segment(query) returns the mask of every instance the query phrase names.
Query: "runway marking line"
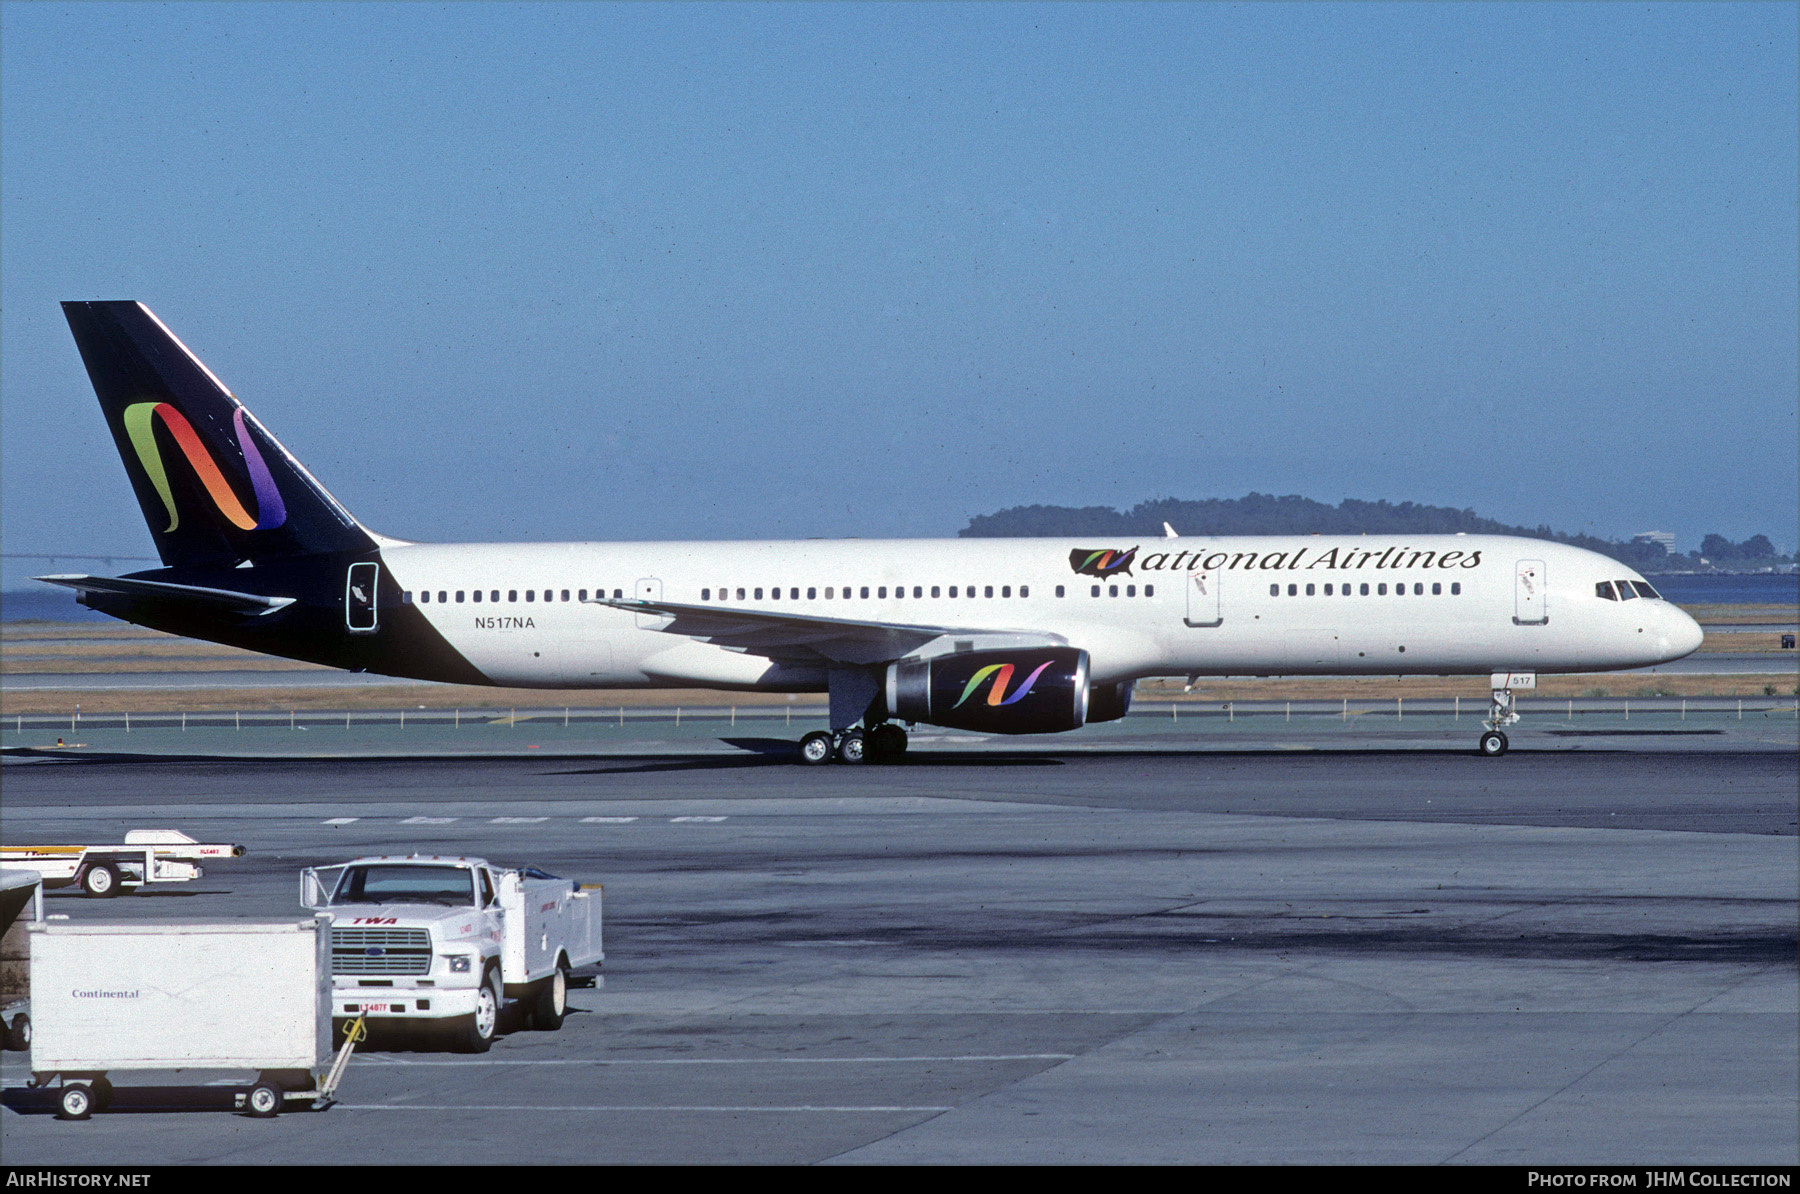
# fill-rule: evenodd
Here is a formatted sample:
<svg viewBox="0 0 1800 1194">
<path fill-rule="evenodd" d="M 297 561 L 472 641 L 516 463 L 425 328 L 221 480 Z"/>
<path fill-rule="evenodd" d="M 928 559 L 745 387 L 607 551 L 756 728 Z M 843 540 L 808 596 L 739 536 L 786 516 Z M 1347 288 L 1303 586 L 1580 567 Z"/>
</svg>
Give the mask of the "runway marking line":
<svg viewBox="0 0 1800 1194">
<path fill-rule="evenodd" d="M 340 825 L 353 823 L 358 821 L 362 818 L 356 817 L 339 817 L 325 820 L 322 824 L 331 825 Z"/>
<path fill-rule="evenodd" d="M 727 820 L 726 816 L 691 816 L 679 816 L 670 818 L 670 823 L 712 823 L 723 822 Z"/>
<path fill-rule="evenodd" d="M 517 816 L 502 816 L 490 819 L 489 823 L 498 825 L 503 824 L 540 824 L 550 819 L 544 816 L 529 817 Z"/>
<path fill-rule="evenodd" d="M 400 824 L 449 824 L 457 821 L 461 818 L 455 817 L 412 816 L 402 820 Z"/>
<path fill-rule="evenodd" d="M 636 822 L 639 818 L 635 816 L 588 816 L 580 819 L 581 823 L 593 824 L 598 823 L 616 824 Z"/>
<path fill-rule="evenodd" d="M 830 1057 L 697 1058 L 623 1058 L 432 1060 L 421 1061 L 385 1056 L 366 1056 L 358 1060 L 358 1066 L 431 1067 L 498 1066 L 571 1066 L 580 1065 L 625 1066 L 798 1064 L 983 1063 L 1014 1061 L 1067 1061 L 1079 1056 L 1071 1053 L 1035 1053 L 1028 1054 Z"/>
<path fill-rule="evenodd" d="M 947 1105 L 883 1105 L 861 1106 L 807 1105 L 777 1106 L 726 1105 L 423 1105 L 354 1104 L 338 1103 L 335 1108 L 342 1111 L 518 1112 L 621 1113 L 635 1112 L 742 1113 L 941 1113 L 956 1109 Z"/>
</svg>

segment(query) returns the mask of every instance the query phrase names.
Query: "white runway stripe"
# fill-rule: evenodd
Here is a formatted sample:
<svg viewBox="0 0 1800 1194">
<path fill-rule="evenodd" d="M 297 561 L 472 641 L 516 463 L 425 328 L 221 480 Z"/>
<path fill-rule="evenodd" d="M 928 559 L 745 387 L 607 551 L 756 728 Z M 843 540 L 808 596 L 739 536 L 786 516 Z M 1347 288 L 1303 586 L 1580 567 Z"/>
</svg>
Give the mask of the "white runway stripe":
<svg viewBox="0 0 1800 1194">
<path fill-rule="evenodd" d="M 423 1105 L 401 1104 L 357 1104 L 337 1103 L 333 1109 L 344 1111 L 504 1112 L 622 1113 L 626 1112 L 695 1113 L 940 1113 L 956 1109 L 947 1105 L 880 1105 L 858 1106 L 803 1105 L 781 1106 L 716 1105 Z"/>
<path fill-rule="evenodd" d="M 863 1064 L 948 1063 L 986 1063 L 1012 1061 L 1059 1061 L 1072 1059 L 1078 1055 L 1066 1053 L 1031 1053 L 1024 1054 L 833 1057 L 699 1058 L 624 1058 L 433 1060 L 416 1060 L 390 1056 L 366 1055 L 357 1059 L 357 1066 L 438 1067 L 487 1066 L 606 1066 Z"/>
</svg>

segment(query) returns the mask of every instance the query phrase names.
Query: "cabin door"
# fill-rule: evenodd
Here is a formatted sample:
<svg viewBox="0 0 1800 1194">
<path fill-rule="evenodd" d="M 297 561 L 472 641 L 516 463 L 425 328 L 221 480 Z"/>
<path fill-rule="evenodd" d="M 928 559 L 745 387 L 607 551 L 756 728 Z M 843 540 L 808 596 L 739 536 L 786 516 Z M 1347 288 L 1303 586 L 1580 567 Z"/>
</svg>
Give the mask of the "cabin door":
<svg viewBox="0 0 1800 1194">
<path fill-rule="evenodd" d="M 1517 562 L 1515 576 L 1515 623 L 1521 625 L 1541 625 L 1547 623 L 1547 593 L 1544 562 L 1539 560 L 1522 560 Z"/>
<path fill-rule="evenodd" d="M 374 633 L 378 627 L 377 599 L 379 576 L 379 564 L 371 562 L 351 564 L 347 572 L 345 596 L 345 614 L 347 630 L 354 634 Z"/>
<path fill-rule="evenodd" d="M 1216 569 L 1197 569 L 1188 572 L 1186 582 L 1186 605 L 1185 624 L 1190 627 L 1199 628 L 1218 627 L 1222 622 L 1220 591 L 1221 571 Z"/>
</svg>

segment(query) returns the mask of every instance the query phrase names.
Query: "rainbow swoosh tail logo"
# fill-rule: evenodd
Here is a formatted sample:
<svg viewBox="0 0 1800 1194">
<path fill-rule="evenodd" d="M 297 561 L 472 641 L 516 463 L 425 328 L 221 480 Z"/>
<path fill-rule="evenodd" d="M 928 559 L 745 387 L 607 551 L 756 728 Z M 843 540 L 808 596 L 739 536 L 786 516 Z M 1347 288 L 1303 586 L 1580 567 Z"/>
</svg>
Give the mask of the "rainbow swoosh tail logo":
<svg viewBox="0 0 1800 1194">
<path fill-rule="evenodd" d="M 987 705 L 996 707 L 1014 704 L 1023 699 L 1031 690 L 1038 679 L 1053 661 L 1045 661 L 1036 668 L 1010 696 L 1005 695 L 1015 671 L 1014 665 L 1009 663 L 988 665 L 980 669 L 968 680 L 962 693 L 953 708 L 960 708 L 973 695 L 983 682 L 993 676 L 993 682 L 986 701 Z"/>
<path fill-rule="evenodd" d="M 239 530 L 267 530 L 283 526 L 288 514 L 272 475 L 247 427 L 242 406 L 233 411 L 233 429 L 251 481 L 257 513 L 249 513 L 187 418 L 169 402 L 147 401 L 126 406 L 121 419 L 139 462 L 168 512 L 169 520 L 164 533 L 177 531 L 181 519 L 153 428 L 159 420 L 178 446 L 220 513 Z"/>
<path fill-rule="evenodd" d="M 166 568 L 232 568 L 257 560 L 372 551 L 376 546 L 370 536 L 212 372 L 143 303 L 127 300 L 65 301 L 62 308 L 160 559 Z"/>
</svg>

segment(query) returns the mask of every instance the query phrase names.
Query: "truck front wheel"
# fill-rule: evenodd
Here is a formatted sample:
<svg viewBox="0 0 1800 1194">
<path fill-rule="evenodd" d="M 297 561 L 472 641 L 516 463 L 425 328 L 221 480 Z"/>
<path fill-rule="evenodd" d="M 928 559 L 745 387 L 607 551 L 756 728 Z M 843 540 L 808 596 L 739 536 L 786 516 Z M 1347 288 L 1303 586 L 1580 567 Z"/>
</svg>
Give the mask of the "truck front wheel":
<svg viewBox="0 0 1800 1194">
<path fill-rule="evenodd" d="M 566 1019 L 567 1003 L 568 975 L 563 960 L 559 959 L 557 968 L 549 978 L 542 981 L 536 990 L 530 1012 L 533 1028 L 542 1031 L 557 1031 Z"/>
<path fill-rule="evenodd" d="M 487 1052 L 496 1037 L 501 998 L 500 991 L 500 978 L 497 968 L 490 967 L 484 974 L 482 983 L 477 994 L 477 1003 L 475 1012 L 459 1021 L 454 1030 L 454 1047 L 458 1052 L 477 1053 Z"/>
</svg>

